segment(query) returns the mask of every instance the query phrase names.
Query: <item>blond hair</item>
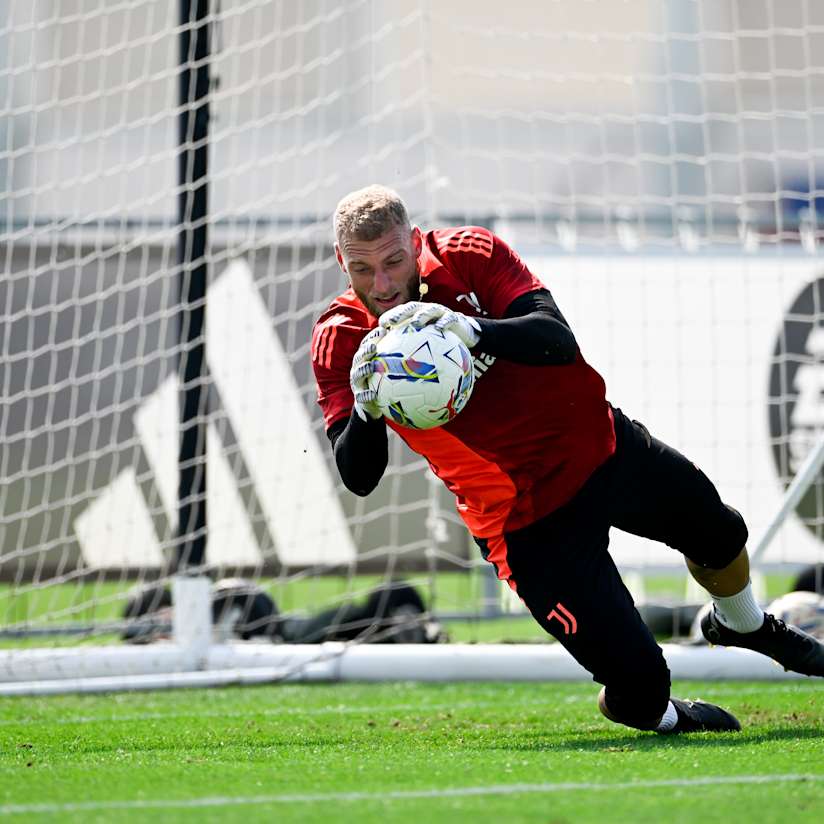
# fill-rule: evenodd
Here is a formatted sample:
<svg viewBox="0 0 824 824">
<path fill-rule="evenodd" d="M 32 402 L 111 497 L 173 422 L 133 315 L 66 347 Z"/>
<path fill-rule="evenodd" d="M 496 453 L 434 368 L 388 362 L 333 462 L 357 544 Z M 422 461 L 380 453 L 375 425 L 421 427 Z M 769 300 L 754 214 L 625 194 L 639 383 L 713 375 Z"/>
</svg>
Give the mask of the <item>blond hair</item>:
<svg viewBox="0 0 824 824">
<path fill-rule="evenodd" d="M 390 229 L 397 226 L 412 230 L 406 208 L 401 198 L 394 190 L 378 184 L 374 184 L 347 194 L 338 204 L 334 214 L 333 223 L 336 240 L 339 246 L 346 240 L 351 239 L 370 241 L 377 239 Z"/>
</svg>

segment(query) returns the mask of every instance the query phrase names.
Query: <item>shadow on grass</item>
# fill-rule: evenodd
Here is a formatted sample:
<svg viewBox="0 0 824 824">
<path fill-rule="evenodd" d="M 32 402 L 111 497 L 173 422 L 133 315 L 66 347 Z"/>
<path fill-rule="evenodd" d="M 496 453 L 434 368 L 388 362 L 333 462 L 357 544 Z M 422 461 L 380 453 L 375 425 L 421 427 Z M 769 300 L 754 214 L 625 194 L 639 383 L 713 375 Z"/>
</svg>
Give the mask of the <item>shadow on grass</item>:
<svg viewBox="0 0 824 824">
<path fill-rule="evenodd" d="M 508 744 L 504 741 L 489 744 L 483 749 L 531 752 L 548 751 L 651 751 L 659 749 L 686 748 L 723 748 L 805 740 L 824 740 L 824 728 L 820 725 L 812 726 L 807 724 L 794 726 L 785 725 L 762 729 L 755 728 L 749 731 L 745 728 L 741 733 L 695 733 L 672 735 L 662 735 L 629 730 L 625 734 L 605 735 L 596 731 L 584 736 L 567 737 L 563 740 L 549 740 L 539 733 L 529 734 L 530 741 L 524 741 L 524 735 L 519 736 L 519 740 Z"/>
</svg>

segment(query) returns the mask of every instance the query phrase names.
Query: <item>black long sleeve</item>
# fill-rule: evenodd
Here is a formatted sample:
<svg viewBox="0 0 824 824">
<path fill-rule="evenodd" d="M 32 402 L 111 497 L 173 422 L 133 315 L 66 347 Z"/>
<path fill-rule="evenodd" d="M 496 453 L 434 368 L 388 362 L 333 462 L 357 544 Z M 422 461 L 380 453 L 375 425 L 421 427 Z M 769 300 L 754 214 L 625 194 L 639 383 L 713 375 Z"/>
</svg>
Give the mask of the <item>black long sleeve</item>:
<svg viewBox="0 0 824 824">
<path fill-rule="evenodd" d="M 331 441 L 338 469 L 345 486 L 355 494 L 364 497 L 370 494 L 378 484 L 388 463 L 388 441 L 385 423 L 383 419 L 363 421 L 353 409 L 349 419 L 343 419 L 333 424 L 327 431 L 327 435 Z"/>
<path fill-rule="evenodd" d="M 481 339 L 473 350 L 527 365 L 570 365 L 577 357 L 577 344 L 569 327 L 547 290 L 537 290 L 522 295 L 511 303 L 503 319 L 478 318 L 481 329 Z M 334 453 L 337 466 L 344 485 L 355 494 L 364 497 L 370 494 L 377 486 L 388 464 L 388 441 L 386 424 L 383 419 L 363 421 L 353 410 L 349 418 L 337 421 L 327 431 Z"/>
<path fill-rule="evenodd" d="M 511 303 L 503 319 L 476 318 L 481 328 L 481 338 L 474 350 L 515 362 L 530 365 L 567 365 L 573 363 L 577 355 L 577 344 L 573 334 L 548 290 L 535 290 L 520 296 Z"/>
</svg>

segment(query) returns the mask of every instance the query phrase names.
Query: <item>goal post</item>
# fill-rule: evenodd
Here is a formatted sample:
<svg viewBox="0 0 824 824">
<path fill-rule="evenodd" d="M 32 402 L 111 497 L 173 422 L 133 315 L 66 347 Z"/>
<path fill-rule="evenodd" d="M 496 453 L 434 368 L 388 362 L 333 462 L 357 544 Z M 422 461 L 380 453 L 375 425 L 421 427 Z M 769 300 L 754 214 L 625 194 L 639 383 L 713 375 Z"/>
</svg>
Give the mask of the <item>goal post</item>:
<svg viewBox="0 0 824 824">
<path fill-rule="evenodd" d="M 820 255 L 824 204 L 824 6 L 803 0 L 661 2 L 586 0 L 500 4 L 489 1 L 216 0 L 0 3 L 0 483 L 0 689 L 111 689 L 117 674 L 123 687 L 265 680 L 413 672 L 487 675 L 515 662 L 481 641 L 490 637 L 482 618 L 504 613 L 533 639 L 516 607 L 504 606 L 445 489 L 428 475 L 426 464 L 393 437 L 388 471 L 373 495 L 358 499 L 341 487 L 315 398 L 310 339 L 313 322 L 344 285 L 332 248 L 331 215 L 340 196 L 373 181 L 396 187 L 421 226 L 483 224 L 505 237 L 553 292 L 590 363 L 605 377 L 610 400 L 695 461 L 748 521 L 760 571 L 787 575 L 823 559 L 824 494 L 814 448 L 824 434 L 824 275 Z M 439 619 L 452 644 L 373 644 L 334 640 L 330 628 L 357 626 L 380 598 L 409 586 L 425 606 L 413 633 L 420 641 Z M 621 570 L 641 585 L 661 576 L 685 580 L 677 554 L 615 530 L 611 546 Z M 185 624 L 171 594 L 192 585 L 195 620 Z M 730 673 L 715 659 L 696 650 L 696 673 Z M 555 662 L 556 647 L 542 645 L 522 656 Z M 540 678 L 567 671 L 559 662 L 536 669 Z M 196 570 L 209 578 L 199 583 L 172 575 Z"/>
<path fill-rule="evenodd" d="M 206 367 L 204 323 L 207 309 L 209 200 L 208 185 L 210 62 L 210 28 L 212 24 L 208 0 L 180 0 L 179 40 L 180 66 L 179 94 L 178 221 L 178 251 L 180 304 L 178 369 L 180 384 L 180 442 L 178 476 L 178 542 L 175 564 L 178 571 L 197 570 L 205 564 L 208 531 L 207 508 L 207 457 L 208 375 Z"/>
</svg>

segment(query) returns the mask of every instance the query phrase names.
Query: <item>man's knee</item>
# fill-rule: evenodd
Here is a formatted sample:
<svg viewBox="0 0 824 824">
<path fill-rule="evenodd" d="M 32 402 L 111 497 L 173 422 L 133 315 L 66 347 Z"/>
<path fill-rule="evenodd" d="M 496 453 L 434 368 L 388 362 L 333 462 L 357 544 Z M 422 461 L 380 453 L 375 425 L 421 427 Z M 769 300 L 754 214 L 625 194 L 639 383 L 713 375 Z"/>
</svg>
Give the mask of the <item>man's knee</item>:
<svg viewBox="0 0 824 824">
<path fill-rule="evenodd" d="M 727 505 L 722 505 L 715 520 L 700 525 L 688 546 L 678 546 L 690 562 L 699 567 L 716 570 L 725 568 L 735 560 L 747 543 L 748 531 L 745 521 L 738 511 Z"/>
<path fill-rule="evenodd" d="M 643 673 L 639 673 L 630 681 L 609 682 L 600 691 L 598 699 L 599 708 L 603 715 L 614 722 L 642 730 L 651 730 L 656 728 L 666 710 L 670 695 L 670 673 L 664 662 L 663 667 L 655 667 Z"/>
</svg>

